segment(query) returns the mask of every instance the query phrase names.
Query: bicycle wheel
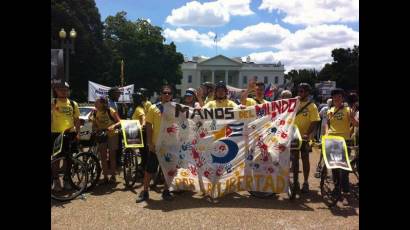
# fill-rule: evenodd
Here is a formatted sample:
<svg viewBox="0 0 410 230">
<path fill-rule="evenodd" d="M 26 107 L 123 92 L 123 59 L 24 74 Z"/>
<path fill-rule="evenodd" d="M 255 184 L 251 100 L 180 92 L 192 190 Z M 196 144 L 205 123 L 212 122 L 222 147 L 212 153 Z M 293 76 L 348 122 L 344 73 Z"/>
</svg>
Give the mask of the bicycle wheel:
<svg viewBox="0 0 410 230">
<path fill-rule="evenodd" d="M 61 157 L 51 160 L 51 170 L 52 174 L 51 191 L 51 198 L 57 200 L 62 201 L 66 201 L 71 200 L 75 198 L 81 194 L 85 189 L 87 185 L 88 170 L 85 163 L 77 159 L 62 157 Z M 61 189 L 61 181 L 64 185 L 64 189 Z M 55 171 L 53 174 L 53 167 Z"/>
<path fill-rule="evenodd" d="M 95 187 L 97 184 L 101 175 L 101 167 L 100 162 L 97 156 L 92 152 L 83 152 L 79 154 L 75 156 L 75 158 L 80 160 L 85 163 L 86 163 L 88 170 L 88 175 L 86 191 L 88 191 Z"/>
<path fill-rule="evenodd" d="M 137 178 L 136 177 L 136 172 L 138 167 L 138 163 L 137 154 L 131 149 L 125 149 L 123 153 L 123 169 L 125 184 L 125 186 L 129 188 L 133 186 L 135 183 Z"/>
<path fill-rule="evenodd" d="M 326 165 L 325 164 L 322 168 L 320 175 L 321 176 L 320 185 L 321 196 L 322 196 L 326 204 L 330 207 L 336 204 L 338 199 L 335 198 L 338 197 L 338 194 L 335 193 L 340 193 L 340 188 L 339 191 L 335 190 L 335 182 L 333 181 L 332 172 L 331 170 L 327 169 Z"/>
</svg>

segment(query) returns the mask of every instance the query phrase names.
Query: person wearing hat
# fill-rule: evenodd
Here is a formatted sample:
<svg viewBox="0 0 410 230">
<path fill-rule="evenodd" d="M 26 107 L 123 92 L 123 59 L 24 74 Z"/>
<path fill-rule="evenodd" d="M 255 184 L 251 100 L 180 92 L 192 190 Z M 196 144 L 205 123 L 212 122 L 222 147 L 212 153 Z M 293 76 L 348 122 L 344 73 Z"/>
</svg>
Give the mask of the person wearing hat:
<svg viewBox="0 0 410 230">
<path fill-rule="evenodd" d="M 197 92 L 200 93 L 202 93 L 202 97 L 201 98 L 204 103 L 205 104 L 212 100 L 214 100 L 214 94 L 215 84 L 214 84 L 211 82 L 204 82 L 203 84 L 202 82 L 200 89 L 202 90 Z"/>
<path fill-rule="evenodd" d="M 66 82 L 61 84 L 57 84 L 53 86 L 53 98 L 51 105 L 51 152 L 53 152 L 54 141 L 61 133 L 66 132 L 63 142 L 63 149 L 66 150 L 69 148 L 69 142 L 74 139 L 78 141 L 79 140 L 80 124 L 80 118 L 79 120 L 80 113 L 78 105 L 75 101 L 68 99 L 70 85 Z M 58 191 L 62 190 L 60 182 L 58 179 L 54 179 L 53 183 L 54 185 L 54 190 Z M 64 177 L 64 189 L 71 189 L 70 183 Z M 53 166 L 53 172 L 55 172 L 58 166 Z"/>
<path fill-rule="evenodd" d="M 109 107 L 115 109 L 118 113 L 118 107 L 117 103 L 121 95 L 121 92 L 118 87 L 111 87 L 109 91 L 108 92 L 108 96 L 109 98 L 108 103 Z"/>
<path fill-rule="evenodd" d="M 120 118 L 117 112 L 112 108 L 108 106 L 108 99 L 104 97 L 101 97 L 96 100 L 95 105 L 96 110 L 93 111 L 89 118 L 93 125 L 93 131 L 100 131 L 107 130 L 107 141 L 103 143 L 98 143 L 98 151 L 101 157 L 102 171 L 104 178 L 105 183 L 109 182 L 116 183 L 116 176 L 116 156 L 118 148 L 119 135 L 118 130 L 115 130 L 116 127 L 120 126 Z M 108 175 L 112 175 L 109 181 Z M 108 151 L 108 157 L 107 154 L 107 149 Z"/>
<path fill-rule="evenodd" d="M 225 82 L 221 81 L 215 85 L 215 96 L 214 100 L 212 100 L 206 103 L 203 107 L 204 108 L 217 108 L 226 107 L 237 108 L 238 106 L 234 101 L 227 99 L 227 96 L 228 90 L 226 85 Z"/>
<path fill-rule="evenodd" d="M 326 128 L 326 135 L 330 135 L 343 137 L 345 140 L 347 145 L 352 145 L 353 141 L 350 135 L 350 126 L 352 125 L 356 127 L 358 126 L 358 122 L 355 117 L 354 114 L 349 106 L 345 106 L 343 99 L 345 94 L 343 89 L 338 88 L 331 90 L 331 94 L 333 105 L 327 112 L 328 120 Z M 344 206 L 350 205 L 348 199 L 349 187 L 349 175 L 348 171 L 344 170 L 338 170 L 332 169 L 332 174 L 335 181 L 335 188 L 340 188 L 339 183 L 341 183 L 341 187 L 343 194 L 343 200 L 342 202 Z M 339 177 L 339 173 L 342 173 L 341 177 L 341 181 L 338 180 Z M 351 150 L 348 148 L 348 154 L 350 155 Z"/>
<path fill-rule="evenodd" d="M 188 88 L 186 91 L 186 92 L 182 99 L 182 104 L 195 108 L 201 108 L 201 106 L 199 102 L 197 102 L 198 97 L 197 96 L 196 90 L 192 88 Z"/>
<path fill-rule="evenodd" d="M 140 92 L 142 95 L 142 101 L 144 109 L 144 111 L 147 115 L 149 109 L 152 105 L 152 103 L 148 100 L 149 96 L 148 93 L 148 89 L 144 88 L 141 88 L 137 91 Z"/>
<path fill-rule="evenodd" d="M 311 147 L 308 140 L 312 137 L 316 127 L 320 123 L 320 118 L 319 113 L 317 107 L 313 102 L 314 101 L 309 100 L 309 96 L 312 90 L 311 86 L 307 83 L 300 83 L 298 86 L 298 96 L 300 100 L 299 107 L 296 114 L 294 123 L 299 130 L 303 140 L 302 145 L 300 151 L 300 155 L 302 160 L 304 181 L 302 188 L 303 193 L 309 193 L 309 185 L 308 180 L 310 171 L 310 167 L 309 154 L 311 150 Z M 295 156 L 298 161 L 299 158 L 299 152 Z M 295 186 L 299 187 L 298 181 Z"/>
</svg>

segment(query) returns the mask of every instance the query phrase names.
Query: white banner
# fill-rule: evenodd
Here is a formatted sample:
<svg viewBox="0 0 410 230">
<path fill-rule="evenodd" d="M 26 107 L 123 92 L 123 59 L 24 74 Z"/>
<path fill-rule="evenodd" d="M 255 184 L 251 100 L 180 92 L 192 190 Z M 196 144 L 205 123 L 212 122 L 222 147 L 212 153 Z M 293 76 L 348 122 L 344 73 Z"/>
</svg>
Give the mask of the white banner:
<svg viewBox="0 0 410 230">
<path fill-rule="evenodd" d="M 172 103 L 163 104 L 163 109 L 160 135 L 156 146 L 158 159 L 168 185 L 173 190 L 183 190 L 202 191 L 213 197 L 220 197 L 226 194 L 239 191 L 253 191 L 282 193 L 286 191 L 288 184 L 290 148 L 290 142 L 294 129 L 291 129 L 299 102 L 294 98 L 249 107 L 242 109 L 225 108 L 207 109 L 194 109 L 183 105 Z"/>
<path fill-rule="evenodd" d="M 88 92 L 88 101 L 93 102 L 98 98 L 104 96 L 108 96 L 108 92 L 111 87 L 106 86 L 102 85 L 89 81 Z M 132 95 L 134 91 L 134 84 L 122 87 L 119 88 L 122 93 L 122 94 L 119 99 L 119 102 L 132 102 Z"/>
</svg>

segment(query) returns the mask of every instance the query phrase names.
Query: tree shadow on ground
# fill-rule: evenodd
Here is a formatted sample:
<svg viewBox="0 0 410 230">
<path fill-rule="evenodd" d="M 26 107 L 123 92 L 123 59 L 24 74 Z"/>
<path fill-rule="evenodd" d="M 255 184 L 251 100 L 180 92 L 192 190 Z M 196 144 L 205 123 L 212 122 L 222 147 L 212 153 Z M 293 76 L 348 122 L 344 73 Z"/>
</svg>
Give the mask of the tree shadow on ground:
<svg viewBox="0 0 410 230">
<path fill-rule="evenodd" d="M 215 207 L 224 208 L 244 208 L 267 209 L 297 210 L 308 211 L 313 211 L 315 210 L 302 202 L 297 200 L 291 201 L 281 195 L 279 198 L 267 198 L 263 199 L 254 197 L 246 193 L 241 194 L 237 193 L 232 193 L 218 199 L 218 203 L 209 202 L 209 197 L 200 197 L 195 193 L 190 191 L 186 191 L 173 196 L 175 197 L 173 201 L 155 200 L 150 200 L 146 202 L 145 208 L 153 210 L 162 210 L 163 212 L 167 212 L 175 210 L 200 208 L 207 207 L 211 208 Z"/>
</svg>

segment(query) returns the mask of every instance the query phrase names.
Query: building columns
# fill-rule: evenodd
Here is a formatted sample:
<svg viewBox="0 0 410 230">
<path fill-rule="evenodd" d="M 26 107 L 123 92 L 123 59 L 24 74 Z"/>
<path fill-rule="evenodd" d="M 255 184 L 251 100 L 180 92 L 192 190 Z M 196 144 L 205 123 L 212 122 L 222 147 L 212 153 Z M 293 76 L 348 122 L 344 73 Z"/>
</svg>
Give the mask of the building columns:
<svg viewBox="0 0 410 230">
<path fill-rule="evenodd" d="M 215 73 L 214 72 L 216 71 L 212 70 L 212 83 L 215 84 L 215 75 L 214 77 Z"/>
<path fill-rule="evenodd" d="M 225 84 L 228 85 L 228 72 L 229 71 L 225 70 Z"/>
</svg>

